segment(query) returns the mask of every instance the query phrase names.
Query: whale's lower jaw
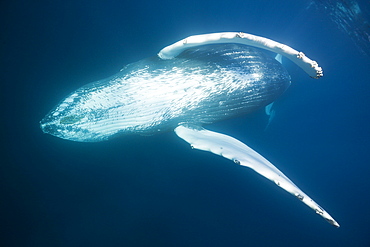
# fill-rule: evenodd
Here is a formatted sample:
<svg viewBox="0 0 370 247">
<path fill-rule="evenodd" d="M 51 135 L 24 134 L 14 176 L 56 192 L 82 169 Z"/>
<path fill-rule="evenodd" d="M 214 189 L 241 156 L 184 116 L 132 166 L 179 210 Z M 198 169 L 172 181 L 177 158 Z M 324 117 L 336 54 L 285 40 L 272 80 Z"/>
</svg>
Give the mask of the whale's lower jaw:
<svg viewBox="0 0 370 247">
<path fill-rule="evenodd" d="M 114 76 L 82 87 L 74 92 L 65 99 L 41 121 L 41 127 L 43 131 L 61 138 L 76 141 L 98 141 L 105 140 L 120 133 L 144 133 L 151 134 L 161 131 L 173 130 L 179 123 L 185 122 L 200 125 L 211 123 L 251 112 L 272 102 L 283 93 L 290 84 L 290 77 L 280 63 L 257 49 L 243 45 L 229 44 L 222 45 L 209 45 L 188 49 L 177 57 L 169 60 L 163 60 L 157 57 L 145 59 L 127 66 Z"/>
</svg>

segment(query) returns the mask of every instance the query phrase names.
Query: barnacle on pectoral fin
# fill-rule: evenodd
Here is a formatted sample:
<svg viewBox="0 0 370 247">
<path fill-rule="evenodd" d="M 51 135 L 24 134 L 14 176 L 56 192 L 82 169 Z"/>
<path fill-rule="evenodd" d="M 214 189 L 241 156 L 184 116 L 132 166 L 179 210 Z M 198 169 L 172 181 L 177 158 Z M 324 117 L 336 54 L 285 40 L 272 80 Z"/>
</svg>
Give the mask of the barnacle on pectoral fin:
<svg viewBox="0 0 370 247">
<path fill-rule="evenodd" d="M 311 65 L 313 69 L 314 67 L 316 71 L 316 77 L 312 77 L 315 79 L 317 79 L 323 76 L 323 71 L 321 67 L 319 67 L 317 62 L 316 61 L 312 61 Z"/>
<path fill-rule="evenodd" d="M 306 57 L 306 55 L 302 52 L 298 52 L 297 57 L 297 58 L 301 60 L 306 64 L 310 65 L 310 69 L 311 67 L 316 73 L 316 75 L 314 76 L 310 75 L 311 78 L 318 79 L 323 76 L 323 71 L 321 67 L 320 68 L 317 62 Z M 303 66 L 302 68 L 304 69 Z"/>
</svg>

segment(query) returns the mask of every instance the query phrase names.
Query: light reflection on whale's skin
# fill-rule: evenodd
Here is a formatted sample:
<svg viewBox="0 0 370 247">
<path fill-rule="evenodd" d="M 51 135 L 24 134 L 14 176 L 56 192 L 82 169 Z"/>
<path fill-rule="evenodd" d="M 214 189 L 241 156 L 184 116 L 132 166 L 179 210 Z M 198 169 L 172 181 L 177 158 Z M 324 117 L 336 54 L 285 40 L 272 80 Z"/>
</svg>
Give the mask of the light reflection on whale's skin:
<svg viewBox="0 0 370 247">
<path fill-rule="evenodd" d="M 168 60 L 163 60 L 157 57 L 148 58 L 129 65 L 112 77 L 81 87 L 66 98 L 40 122 L 43 131 L 61 138 L 76 141 L 92 142 L 105 140 L 114 135 L 128 133 L 144 133 L 151 134 L 161 131 L 171 131 L 181 123 L 186 123 L 202 125 L 248 113 L 267 105 L 280 96 L 290 86 L 290 77 L 282 65 L 274 59 L 258 49 L 243 45 L 231 44 L 205 46 L 189 49 L 176 58 Z"/>
</svg>

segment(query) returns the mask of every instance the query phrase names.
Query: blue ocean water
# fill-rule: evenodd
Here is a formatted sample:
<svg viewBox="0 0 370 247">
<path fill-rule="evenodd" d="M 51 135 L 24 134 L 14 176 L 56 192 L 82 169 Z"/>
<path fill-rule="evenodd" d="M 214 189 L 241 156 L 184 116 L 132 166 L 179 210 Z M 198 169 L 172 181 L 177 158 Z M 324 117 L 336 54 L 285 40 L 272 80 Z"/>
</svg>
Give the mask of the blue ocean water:
<svg viewBox="0 0 370 247">
<path fill-rule="evenodd" d="M 1 227 L 0 246 L 370 246 L 369 228 L 370 218 L 369 118 L 370 67 L 369 32 L 369 5 L 367 1 L 271 1 L 167 1 L 25 1 L 1 2 L 1 77 L 2 138 L 0 182 L 1 195 L 0 210 Z M 150 136 L 130 136 L 99 143 L 79 143 L 62 140 L 42 133 L 38 123 L 50 109 L 68 94 L 86 83 L 110 76 L 127 64 L 155 54 L 163 47 L 190 35 L 224 31 L 241 31 L 266 37 L 291 46 L 317 61 L 324 70 L 324 77 L 318 80 L 311 79 L 298 68 L 290 63 L 285 65 L 292 77 L 292 86 L 274 105 L 276 115 L 266 130 L 267 118 L 262 111 L 208 126 L 208 128 L 235 136 L 252 147 L 272 162 L 331 214 L 342 225 L 337 230 L 296 199 L 256 173 L 210 153 L 193 150 L 173 133 Z"/>
</svg>

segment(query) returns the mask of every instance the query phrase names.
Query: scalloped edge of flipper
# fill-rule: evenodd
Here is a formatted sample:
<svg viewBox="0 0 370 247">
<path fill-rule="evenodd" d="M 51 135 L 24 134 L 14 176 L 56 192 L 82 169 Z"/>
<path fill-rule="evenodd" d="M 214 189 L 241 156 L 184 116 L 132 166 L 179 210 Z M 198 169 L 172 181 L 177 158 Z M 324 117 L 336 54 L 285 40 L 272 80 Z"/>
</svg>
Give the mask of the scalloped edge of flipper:
<svg viewBox="0 0 370 247">
<path fill-rule="evenodd" d="M 227 135 L 207 130 L 201 127 L 195 126 L 196 127 L 180 125 L 174 131 L 179 137 L 190 144 L 192 148 L 210 152 L 221 156 L 233 161 L 236 164 L 248 167 L 252 169 L 261 175 L 272 181 L 277 185 L 297 198 L 312 209 L 318 214 L 324 218 L 327 222 L 336 227 L 340 226 L 327 212 L 300 189 L 287 177 L 278 169 L 265 158 L 245 144 L 234 138 Z"/>
<path fill-rule="evenodd" d="M 310 59 L 302 52 L 300 52 L 288 46 L 266 38 L 241 32 L 224 32 L 220 33 L 215 33 L 199 35 L 190 36 L 164 48 L 157 55 L 162 59 L 171 59 L 177 56 L 183 51 L 192 47 L 209 44 L 230 43 L 234 43 L 243 44 L 260 48 L 280 54 L 291 60 L 306 72 L 311 77 L 317 79 L 323 76 L 323 71 L 316 61 Z"/>
</svg>

